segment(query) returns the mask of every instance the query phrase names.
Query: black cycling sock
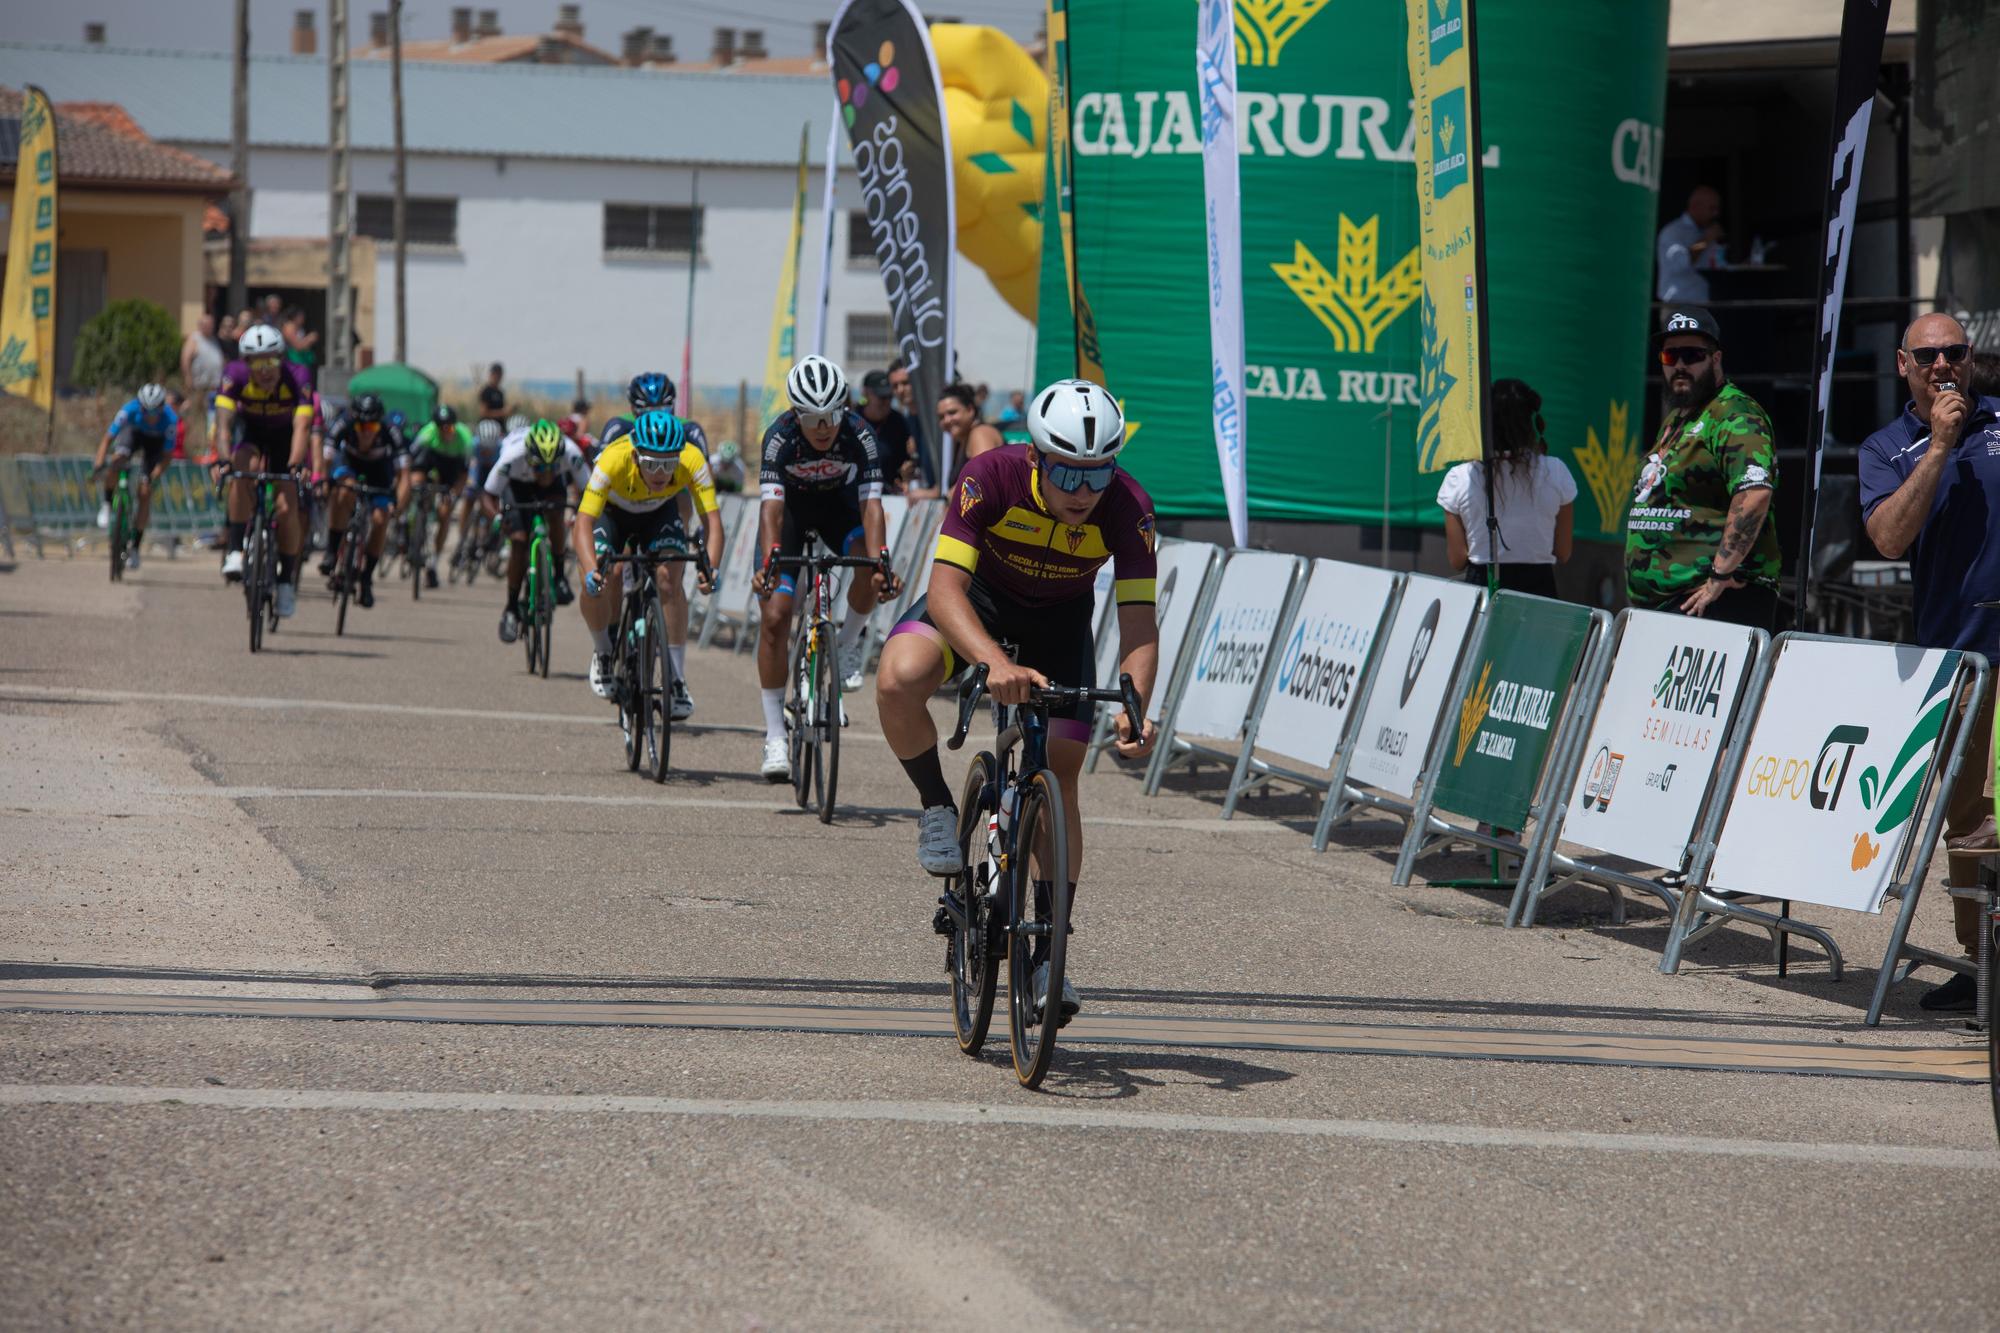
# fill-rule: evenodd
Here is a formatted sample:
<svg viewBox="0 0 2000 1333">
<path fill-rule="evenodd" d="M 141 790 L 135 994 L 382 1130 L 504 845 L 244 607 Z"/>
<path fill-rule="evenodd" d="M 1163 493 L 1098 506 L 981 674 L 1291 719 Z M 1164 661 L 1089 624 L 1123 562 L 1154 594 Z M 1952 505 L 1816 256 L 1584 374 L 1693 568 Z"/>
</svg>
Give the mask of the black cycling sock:
<svg viewBox="0 0 2000 1333">
<path fill-rule="evenodd" d="M 298 560 L 298 555 L 287 555 L 280 553 L 278 560 L 278 578 L 280 582 L 291 583 Z"/>
<path fill-rule="evenodd" d="M 360 575 L 363 580 L 371 579 L 377 563 L 377 559 L 373 554 L 364 556 L 361 568 Z"/>
<path fill-rule="evenodd" d="M 1052 910 L 1051 900 L 1054 881 L 1039 879 L 1033 881 L 1036 919 L 1045 921 Z M 1032 963 L 1037 966 L 1048 958 L 1050 937 L 1045 934 L 1037 937 L 1031 956 Z M 1073 911 L 1077 886 L 1074 881 L 1068 884 L 1071 907 Z M 1065 934 L 1074 933 L 1073 917 L 1067 924 Z"/>
<path fill-rule="evenodd" d="M 227 551 L 240 552 L 243 548 L 247 524 L 243 523 L 229 522 L 226 526 Z"/>
<path fill-rule="evenodd" d="M 132 540 L 134 545 L 142 543 L 145 533 L 145 528 L 134 528 L 132 535 Z"/>
<path fill-rule="evenodd" d="M 934 745 L 917 756 L 900 761 L 916 788 L 925 809 L 941 806 L 955 807 L 955 802 L 943 774 L 939 756 Z"/>
</svg>

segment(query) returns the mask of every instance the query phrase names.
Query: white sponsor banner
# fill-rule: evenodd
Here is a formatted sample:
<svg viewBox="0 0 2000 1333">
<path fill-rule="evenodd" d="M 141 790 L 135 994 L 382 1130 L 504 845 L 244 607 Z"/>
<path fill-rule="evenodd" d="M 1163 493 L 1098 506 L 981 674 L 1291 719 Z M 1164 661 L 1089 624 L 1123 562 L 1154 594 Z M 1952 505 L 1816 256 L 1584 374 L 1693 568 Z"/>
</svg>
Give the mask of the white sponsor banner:
<svg viewBox="0 0 2000 1333">
<path fill-rule="evenodd" d="M 1210 295 L 1211 389 L 1213 428 L 1223 489 L 1235 547 L 1248 542 L 1244 334 L 1242 278 L 1240 171 L 1238 149 L 1235 9 L 1232 0 L 1200 0 L 1197 27 L 1197 82 L 1201 108 L 1208 269 Z"/>
<path fill-rule="evenodd" d="M 1662 612 L 1635 611 L 1627 618 L 1569 804 L 1562 836 L 1600 851 L 1666 868 L 1679 868 L 1703 805 L 1703 797 L 1725 748 L 1730 718 L 1746 681 L 1754 632 L 1744 627 Z"/>
<path fill-rule="evenodd" d="M 1094 609 L 1092 622 L 1096 631 L 1095 646 L 1096 680 L 1099 688 L 1109 688 L 1114 686 L 1117 666 L 1121 659 L 1120 635 L 1116 608 L 1110 605 L 1114 586 L 1114 566 L 1110 561 L 1099 567 L 1093 586 Z"/>
<path fill-rule="evenodd" d="M 1956 651 L 1850 641 L 1786 643 L 1779 652 L 1722 830 L 1708 883 L 1713 888 L 1877 913 L 1937 747 L 1936 742 L 1951 707 L 1951 687 L 1960 656 Z"/>
<path fill-rule="evenodd" d="M 1156 609 L 1159 637 L 1158 665 L 1155 689 L 1147 703 L 1146 720 L 1159 721 L 1183 641 L 1187 636 L 1209 562 L 1218 549 L 1210 543 L 1162 542 L 1157 553 Z"/>
<path fill-rule="evenodd" d="M 734 497 L 739 508 L 747 506 L 747 511 L 740 516 L 733 531 L 729 530 L 726 516 L 724 525 L 729 537 L 720 574 L 717 601 L 718 606 L 727 611 L 735 612 L 742 608 L 751 596 L 750 586 L 758 558 L 760 503 L 741 497 Z"/>
<path fill-rule="evenodd" d="M 1291 572 L 1299 557 L 1275 552 L 1239 552 L 1229 557 L 1193 649 L 1196 658 L 1173 724 L 1176 734 L 1226 738 L 1240 738 L 1248 717 L 1261 671 L 1278 633 Z"/>
<path fill-rule="evenodd" d="M 1331 767 L 1348 719 L 1359 696 L 1362 674 L 1397 577 L 1389 571 L 1322 559 L 1314 562 L 1310 578 L 1277 661 L 1277 674 L 1261 718 L 1256 743 L 1260 748 L 1323 768 Z"/>
<path fill-rule="evenodd" d="M 1413 575 L 1409 581 L 1376 672 L 1376 679 L 1348 771 L 1352 780 L 1407 797 L 1414 794 L 1453 672 L 1471 628 L 1483 591 L 1475 585 Z"/>
</svg>

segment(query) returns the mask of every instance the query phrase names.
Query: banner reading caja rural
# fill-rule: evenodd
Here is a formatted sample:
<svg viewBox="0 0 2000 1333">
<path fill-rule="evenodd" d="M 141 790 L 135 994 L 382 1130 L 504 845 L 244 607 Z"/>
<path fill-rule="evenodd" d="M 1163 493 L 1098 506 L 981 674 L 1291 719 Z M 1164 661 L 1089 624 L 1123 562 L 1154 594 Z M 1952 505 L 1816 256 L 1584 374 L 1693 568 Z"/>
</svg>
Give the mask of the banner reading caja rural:
<svg viewBox="0 0 2000 1333">
<path fill-rule="evenodd" d="M 1422 400 L 1417 429 L 1417 466 L 1421 472 L 1441 471 L 1450 464 L 1483 456 L 1483 337 L 1479 261 L 1479 100 L 1472 74 L 1471 0 L 1408 0 L 1408 59 L 1417 129 L 1414 141 L 1422 281 L 1419 382 Z"/>
<path fill-rule="evenodd" d="M 1252 519 L 1379 521 L 1385 504 L 1395 522 L 1438 523 L 1437 476 L 1419 472 L 1421 274 L 1415 185 L 1416 125 L 1406 62 L 1404 6 L 1296 0 L 1237 0 L 1236 19 L 1249 506 Z M 1542 394 L 1552 450 L 1577 472 L 1579 536 L 1618 536 L 1637 467 L 1665 74 L 1667 0 L 1565 6 L 1559 22 L 1533 4 L 1484 8 L 1480 28 L 1491 376 L 1525 378 Z M 1077 271 L 1086 280 L 1106 381 L 1134 426 L 1128 460 L 1167 518 L 1224 515 L 1215 467 L 1199 102 L 1189 50 L 1196 38 L 1196 0 L 1068 0 L 1065 11 Z M 1045 232 L 1037 380 L 1076 373 L 1059 230 Z"/>
<path fill-rule="evenodd" d="M 57 235 L 57 157 L 56 124 L 48 98 L 40 89 L 29 86 L 22 100 L 15 188 L 13 197 L 4 293 L 0 293 L 0 392 L 31 399 L 46 410 L 52 403 L 56 349 L 54 344 Z"/>
<path fill-rule="evenodd" d="M 917 406 L 928 418 L 954 374 L 952 280 L 956 229 L 950 147 L 936 67 L 924 20 L 906 0 L 846 0 L 835 18 L 829 41 L 836 89 L 854 157 L 861 208 L 884 284 L 899 354 L 910 366 Z M 951 463 L 940 458 L 941 476 Z"/>
<path fill-rule="evenodd" d="M 760 423 L 760 433 L 787 407 L 786 382 L 797 348 L 797 303 L 799 263 L 807 198 L 808 138 L 810 125 L 802 127 L 792 224 L 779 280 L 768 347 Z"/>
<path fill-rule="evenodd" d="M 1438 809 L 1518 830 L 1526 816 L 1569 695 L 1575 670 L 1592 622 L 1587 608 L 1504 592 L 1498 595 L 1480 649 L 1466 669 L 1469 682 L 1456 717 L 1447 716 L 1436 795 Z"/>
</svg>

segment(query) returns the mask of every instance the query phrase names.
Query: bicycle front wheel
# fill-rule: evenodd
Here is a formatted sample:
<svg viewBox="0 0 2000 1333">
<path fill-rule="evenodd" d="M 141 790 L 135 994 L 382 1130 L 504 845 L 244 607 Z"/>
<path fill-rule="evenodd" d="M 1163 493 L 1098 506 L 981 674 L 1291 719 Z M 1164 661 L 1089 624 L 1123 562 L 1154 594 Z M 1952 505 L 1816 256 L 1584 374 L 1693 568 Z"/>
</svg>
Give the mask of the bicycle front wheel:
<svg viewBox="0 0 2000 1333">
<path fill-rule="evenodd" d="M 955 1033 L 962 1053 L 977 1056 L 988 1033 L 995 999 L 999 962 L 1007 919 L 1003 904 L 990 904 L 985 893 L 999 869 L 987 858 L 987 827 L 997 793 L 997 760 L 983 752 L 970 762 L 959 805 L 958 841 L 963 871 L 945 880 L 946 905 L 953 927 L 946 944 Z"/>
<path fill-rule="evenodd" d="M 336 636 L 343 635 L 349 604 L 358 574 L 356 549 L 365 538 L 365 529 L 358 530 L 350 523 L 338 564 L 338 576 Z"/>
<path fill-rule="evenodd" d="M 110 577 L 113 582 L 121 581 L 125 568 L 128 539 L 128 512 L 126 495 L 122 487 L 115 495 L 111 528 L 110 553 Z"/>
<path fill-rule="evenodd" d="M 830 824 L 835 806 L 839 764 L 842 702 L 841 683 L 833 629 L 831 622 L 821 622 L 818 628 L 818 644 L 816 667 L 816 700 L 819 714 L 814 731 L 817 748 L 818 784 L 818 813 L 821 822 Z"/>
<path fill-rule="evenodd" d="M 553 613 L 553 579 L 548 545 L 545 539 L 538 547 L 537 574 L 534 602 L 534 620 L 533 635 L 538 642 L 539 674 L 544 679 L 548 678 L 551 662 L 551 648 Z"/>
<path fill-rule="evenodd" d="M 1996 1132 L 2000 1134 L 2000 963 L 1996 963 L 1987 979 L 1986 1019 L 1989 1036 L 1989 1082 Z M 2000 909 L 1989 914 L 1986 924 L 1989 937 L 1989 947 L 1995 951 L 1988 956 L 2000 961 Z"/>
<path fill-rule="evenodd" d="M 424 572 L 427 566 L 427 516 L 422 505 L 428 502 L 426 497 L 419 495 L 413 503 L 414 515 L 411 524 L 411 576 L 413 600 L 420 600 Z"/>
<path fill-rule="evenodd" d="M 1061 1000 L 1069 916 L 1067 831 L 1062 793 L 1053 773 L 1045 769 L 1034 774 L 1020 787 L 1009 861 L 1010 916 L 1009 961 L 1010 1034 L 1017 1079 L 1024 1087 L 1037 1088 L 1048 1071 L 1063 1018 Z M 1047 1004 L 1036 1007 L 1035 972 L 1045 964 Z M 1052 884 L 1044 902 L 1039 900 L 1033 886 L 1037 868 Z"/>
<path fill-rule="evenodd" d="M 649 598 L 647 646 L 651 661 L 647 670 L 652 682 L 646 693 L 645 702 L 649 715 L 649 732 L 652 738 L 651 775 L 656 783 L 664 781 L 669 768 L 671 746 L 673 669 L 666 639 L 666 629 L 658 597 Z"/>
<path fill-rule="evenodd" d="M 801 632 L 795 640 L 792 661 L 790 697 L 786 705 L 789 755 L 795 798 L 800 809 L 808 809 L 813 807 L 812 791 L 814 751 L 809 733 L 812 725 L 814 682 L 809 632 Z"/>
<path fill-rule="evenodd" d="M 244 553 L 243 579 L 249 622 L 250 651 L 260 652 L 263 638 L 264 566 L 263 552 L 269 538 L 260 523 L 255 523 L 247 534 Z"/>
</svg>

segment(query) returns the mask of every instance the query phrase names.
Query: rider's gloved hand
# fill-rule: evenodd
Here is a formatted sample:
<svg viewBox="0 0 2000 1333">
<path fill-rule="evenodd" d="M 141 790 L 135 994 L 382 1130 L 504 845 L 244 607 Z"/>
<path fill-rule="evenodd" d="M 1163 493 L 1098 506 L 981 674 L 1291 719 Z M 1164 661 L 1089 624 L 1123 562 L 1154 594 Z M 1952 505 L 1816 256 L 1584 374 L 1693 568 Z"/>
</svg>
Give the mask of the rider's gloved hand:
<svg viewBox="0 0 2000 1333">
<path fill-rule="evenodd" d="M 584 591 L 589 595 L 597 597 L 604 589 L 604 579 L 601 571 L 594 570 L 586 574 L 583 580 Z"/>
</svg>

